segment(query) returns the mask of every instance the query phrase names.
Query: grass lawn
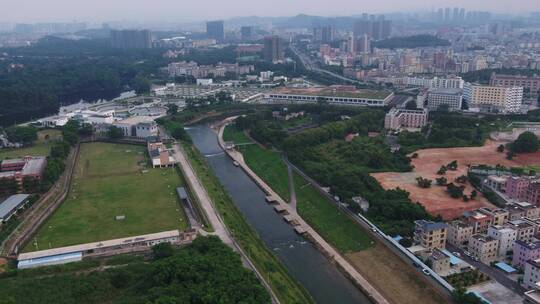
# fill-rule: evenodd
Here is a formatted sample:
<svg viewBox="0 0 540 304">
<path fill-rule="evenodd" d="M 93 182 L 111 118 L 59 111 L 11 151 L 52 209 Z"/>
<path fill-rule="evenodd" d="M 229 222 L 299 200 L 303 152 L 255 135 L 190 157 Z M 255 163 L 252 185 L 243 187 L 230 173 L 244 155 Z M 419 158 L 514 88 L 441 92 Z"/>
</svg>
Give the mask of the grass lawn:
<svg viewBox="0 0 540 304">
<path fill-rule="evenodd" d="M 286 269 L 273 253 L 264 243 L 250 225 L 248 224 L 243 215 L 236 207 L 226 191 L 221 184 L 197 149 L 193 145 L 183 144 L 190 161 L 197 175 L 204 186 L 215 206 L 223 219 L 225 224 L 245 252 L 247 252 L 250 258 L 257 268 L 266 279 L 282 303 L 313 303 L 313 300 L 307 291 L 294 279 L 290 275 Z"/>
<path fill-rule="evenodd" d="M 255 145 L 240 146 L 239 150 L 243 155 L 247 165 L 286 201 L 290 201 L 290 194 L 288 173 L 287 168 L 283 161 L 282 161 L 280 153 L 270 150 L 262 148 L 254 144 Z"/>
<path fill-rule="evenodd" d="M 252 141 L 245 135 L 243 131 L 241 131 L 237 130 L 234 126 L 230 125 L 227 125 L 224 130 L 223 137 L 224 141 L 231 141 L 237 144 L 244 143 L 248 143 Z"/>
<path fill-rule="evenodd" d="M 46 129 L 38 132 L 38 140 L 35 141 L 33 145 L 28 147 L 17 149 L 0 149 L 0 160 L 8 158 L 14 158 L 28 156 L 28 155 L 35 156 L 48 156 L 52 142 L 61 138 L 61 131 L 59 130 Z"/>
<path fill-rule="evenodd" d="M 144 234 L 176 229 L 186 229 L 187 221 L 177 197 L 175 188 L 184 184 L 175 169 L 157 169 L 145 168 L 145 148 L 141 146 L 109 144 L 105 143 L 90 143 L 81 145 L 80 154 L 68 198 L 38 232 L 33 241 L 25 247 L 25 251 L 32 251 L 37 249 L 34 242 L 37 238 L 39 250 Z M 114 220 L 116 215 L 125 215 L 127 219 L 120 221 Z M 141 172 L 147 170 L 146 174 Z"/>
<path fill-rule="evenodd" d="M 325 239 L 343 253 L 354 252 L 364 250 L 372 246 L 372 240 L 366 232 L 348 216 L 344 213 L 339 211 L 337 207 L 319 192 L 315 187 L 310 184 L 298 174 L 294 173 L 293 177 L 297 200 L 297 207 L 299 215 L 310 224 Z"/>
<path fill-rule="evenodd" d="M 239 146 L 237 148 L 243 155 L 247 165 L 275 191 L 284 199 L 287 201 L 290 199 L 290 194 L 288 182 L 288 174 L 286 165 L 283 162 L 279 153 L 271 150 L 264 149 L 254 143 L 253 145 Z M 242 132 L 232 126 L 227 126 L 224 131 L 223 137 L 225 141 L 233 141 L 236 143 L 248 143 L 252 141 Z"/>
</svg>

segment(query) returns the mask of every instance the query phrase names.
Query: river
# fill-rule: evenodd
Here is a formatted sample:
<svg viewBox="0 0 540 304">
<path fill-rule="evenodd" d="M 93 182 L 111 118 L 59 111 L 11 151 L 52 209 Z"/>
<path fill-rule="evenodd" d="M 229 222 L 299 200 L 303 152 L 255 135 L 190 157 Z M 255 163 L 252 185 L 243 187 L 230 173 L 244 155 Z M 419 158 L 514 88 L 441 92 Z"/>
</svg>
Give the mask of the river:
<svg viewBox="0 0 540 304">
<path fill-rule="evenodd" d="M 286 223 L 281 216 L 274 211 L 272 207 L 265 202 L 265 194 L 249 177 L 242 169 L 234 166 L 232 161 L 223 151 L 217 142 L 217 134 L 205 125 L 199 125 L 186 129 L 195 145 L 206 158 L 217 177 L 228 192 L 237 208 L 241 211 L 249 223 L 256 231 L 269 248 L 276 254 L 294 278 L 298 280 L 308 291 L 317 303 L 370 303 L 366 296 L 357 288 L 308 241 L 294 232 L 293 228 Z"/>
</svg>

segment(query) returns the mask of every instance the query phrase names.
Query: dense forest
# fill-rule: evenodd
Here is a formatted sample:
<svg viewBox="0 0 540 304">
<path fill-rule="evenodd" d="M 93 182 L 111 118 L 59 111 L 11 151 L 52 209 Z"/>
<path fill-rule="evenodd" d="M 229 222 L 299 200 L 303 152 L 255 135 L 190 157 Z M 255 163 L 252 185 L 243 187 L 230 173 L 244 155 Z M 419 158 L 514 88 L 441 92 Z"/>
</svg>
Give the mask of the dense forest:
<svg viewBox="0 0 540 304">
<path fill-rule="evenodd" d="M 151 80 L 159 80 L 158 69 L 173 61 L 192 60 L 202 64 L 215 64 L 219 62 L 236 62 L 234 47 L 208 50 L 195 50 L 179 58 L 173 59 L 163 58 L 163 49 L 146 49 L 120 50 L 111 48 L 108 39 L 94 39 L 70 40 L 53 37 L 45 37 L 33 46 L 0 50 L 7 54 L 7 60 L 0 61 L 0 127 L 56 113 L 60 105 L 75 103 L 82 99 L 92 101 L 117 97 L 122 91 L 133 90 L 139 93 L 149 92 Z"/>
<path fill-rule="evenodd" d="M 450 42 L 432 35 L 413 35 L 415 36 L 399 37 L 395 37 L 375 42 L 374 45 L 375 47 L 385 49 L 408 48 L 428 47 L 445 46 L 449 46 Z"/>
<path fill-rule="evenodd" d="M 158 248 L 154 248 L 154 260 L 149 262 L 138 261 L 123 265 L 117 265 L 106 270 L 87 269 L 83 271 L 67 272 L 51 275 L 45 269 L 25 270 L 12 270 L 0 275 L 0 284 L 2 288 L 1 304 L 49 303 L 79 303 L 197 303 L 271 303 L 269 295 L 251 271 L 243 267 L 240 257 L 215 237 L 199 237 L 192 244 L 177 250 L 171 250 L 162 244 Z M 52 266 L 57 267 L 61 270 L 63 266 Z"/>
</svg>

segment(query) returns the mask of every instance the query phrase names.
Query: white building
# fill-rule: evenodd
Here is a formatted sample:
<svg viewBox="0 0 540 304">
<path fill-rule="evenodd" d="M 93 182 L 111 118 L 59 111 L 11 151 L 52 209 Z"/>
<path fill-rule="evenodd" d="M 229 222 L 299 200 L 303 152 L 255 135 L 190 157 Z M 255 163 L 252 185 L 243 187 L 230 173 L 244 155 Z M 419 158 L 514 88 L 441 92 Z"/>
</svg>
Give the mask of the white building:
<svg viewBox="0 0 540 304">
<path fill-rule="evenodd" d="M 507 87 L 485 86 L 467 83 L 464 88 L 464 99 L 469 102 L 469 107 L 476 107 L 488 112 L 509 113 L 519 113 L 520 111 L 523 99 L 523 87 Z"/>
<path fill-rule="evenodd" d="M 397 130 L 403 128 L 409 128 L 418 129 L 423 127 L 427 125 L 428 117 L 428 111 L 425 109 L 416 110 L 412 110 L 393 108 L 386 114 L 385 119 L 385 129 L 392 130 Z"/>
<path fill-rule="evenodd" d="M 490 226 L 488 229 L 487 235 L 499 241 L 498 246 L 498 257 L 502 257 L 506 256 L 508 251 L 512 252 L 513 245 L 517 238 L 517 231 L 510 227 L 495 225 L 497 226 Z"/>
<path fill-rule="evenodd" d="M 428 92 L 428 108 L 430 111 L 434 110 L 438 110 L 442 106 L 448 106 L 448 111 L 453 111 L 461 109 L 462 105 L 463 98 L 461 90 L 457 89 L 430 89 Z"/>
</svg>

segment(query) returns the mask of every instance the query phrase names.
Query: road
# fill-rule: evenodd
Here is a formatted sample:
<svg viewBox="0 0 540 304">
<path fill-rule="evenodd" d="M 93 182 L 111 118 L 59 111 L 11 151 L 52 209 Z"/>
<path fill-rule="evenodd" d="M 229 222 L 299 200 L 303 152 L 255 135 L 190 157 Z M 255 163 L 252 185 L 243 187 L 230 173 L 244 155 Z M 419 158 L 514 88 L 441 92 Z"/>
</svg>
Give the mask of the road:
<svg viewBox="0 0 540 304">
<path fill-rule="evenodd" d="M 483 263 L 475 261 L 470 257 L 466 255 L 464 251 L 447 243 L 446 248 L 451 252 L 456 252 L 460 253 L 461 257 L 460 258 L 489 276 L 491 278 L 495 280 L 502 285 L 519 295 L 526 291 L 516 282 L 507 277 L 501 270 L 497 269 Z"/>
<path fill-rule="evenodd" d="M 293 164 L 289 162 L 287 158 L 284 158 L 285 162 L 304 178 L 314 186 L 332 202 L 336 204 L 338 208 L 347 214 L 369 233 L 371 237 L 382 243 L 405 262 L 411 265 L 413 261 L 406 255 L 398 249 L 380 233 L 377 231 L 373 231 L 372 227 L 356 214 L 345 207 L 345 208 L 338 202 L 330 194 L 323 190 L 321 186 L 315 181 Z M 423 277 L 443 295 L 451 299 L 451 293 L 435 279 L 431 276 L 427 276 L 423 273 L 421 268 L 411 266 L 411 269 L 415 269 L 418 276 Z"/>
<path fill-rule="evenodd" d="M 365 83 L 352 79 L 343 76 L 324 69 L 319 68 L 317 64 L 313 62 L 309 56 L 299 51 L 296 47 L 291 45 L 290 47 L 293 52 L 300 60 L 303 66 L 309 71 L 326 74 L 343 81 L 348 82 L 354 84 L 363 84 Z"/>
</svg>

